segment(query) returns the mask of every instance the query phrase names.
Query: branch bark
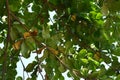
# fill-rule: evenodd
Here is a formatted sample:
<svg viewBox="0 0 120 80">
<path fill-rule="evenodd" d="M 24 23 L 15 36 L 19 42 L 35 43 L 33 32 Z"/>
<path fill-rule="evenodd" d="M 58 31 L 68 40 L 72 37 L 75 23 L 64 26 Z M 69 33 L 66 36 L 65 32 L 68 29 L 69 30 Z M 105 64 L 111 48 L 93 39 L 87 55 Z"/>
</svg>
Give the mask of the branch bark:
<svg viewBox="0 0 120 80">
<path fill-rule="evenodd" d="M 6 80 L 6 77 L 5 77 L 7 73 L 7 55 L 8 57 L 7 51 L 10 40 L 10 33 L 11 29 L 10 31 L 11 27 L 10 16 L 9 3 L 9 2 L 10 1 L 6 0 L 6 7 L 8 19 L 7 24 L 8 22 L 8 27 L 7 34 L 5 47 L 3 56 L 4 58 L 2 70 L 2 80 Z"/>
</svg>

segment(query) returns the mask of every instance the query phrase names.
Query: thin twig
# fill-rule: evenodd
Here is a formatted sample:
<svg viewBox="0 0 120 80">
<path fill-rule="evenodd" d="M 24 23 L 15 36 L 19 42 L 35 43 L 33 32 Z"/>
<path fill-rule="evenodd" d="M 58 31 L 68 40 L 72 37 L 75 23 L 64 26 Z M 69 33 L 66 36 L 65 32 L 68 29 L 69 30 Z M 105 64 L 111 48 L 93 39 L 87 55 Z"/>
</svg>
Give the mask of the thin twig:
<svg viewBox="0 0 120 80">
<path fill-rule="evenodd" d="M 40 65 L 39 56 L 38 58 L 38 54 L 37 52 L 37 57 L 38 65 L 39 73 L 41 76 L 43 80 L 45 80 L 41 72 Z M 36 53 L 37 51 L 37 43 L 36 45 Z"/>
<path fill-rule="evenodd" d="M 23 80 L 25 80 L 24 68 L 23 71 Z"/>
<path fill-rule="evenodd" d="M 24 64 L 20 56 L 19 58 L 22 64 L 23 68 L 23 80 L 25 80 L 24 72 L 25 68 Z M 29 75 L 28 74 L 28 76 L 29 76 Z"/>
<path fill-rule="evenodd" d="M 73 70 L 63 62 L 55 55 L 55 56 L 61 64 L 65 67 L 70 70 Z"/>
<path fill-rule="evenodd" d="M 53 21 L 50 17 L 50 21 L 52 22 L 53 25 L 55 23 Z"/>
<path fill-rule="evenodd" d="M 42 80 L 45 80 L 41 72 L 41 69 L 39 68 L 38 67 L 39 71 L 40 76 L 41 74 Z"/>
<path fill-rule="evenodd" d="M 77 76 L 75 72 L 79 72 L 79 77 L 80 75 L 83 79 L 84 78 L 82 74 L 77 70 L 76 69 L 72 69 L 63 62 L 55 55 L 55 56 L 64 67 L 71 71 L 72 71 L 73 74 L 77 77 L 78 77 L 78 74 Z"/>
<path fill-rule="evenodd" d="M 10 31 L 11 27 L 10 24 L 11 26 L 10 21 L 10 15 L 9 4 L 8 0 L 6 0 L 6 6 L 8 19 L 8 25 L 7 36 L 5 48 L 4 53 L 4 58 L 2 70 L 2 80 L 6 80 L 5 77 L 7 73 L 7 53 L 8 45 L 10 41 Z"/>
<path fill-rule="evenodd" d="M 25 70 L 25 66 L 20 56 L 19 56 L 19 58 L 21 62 L 23 67 L 23 70 Z M 27 73 L 27 75 L 29 79 L 29 74 Z M 23 78 L 24 78 L 24 74 L 23 74 Z M 24 71 L 23 71 L 24 72 Z"/>
</svg>

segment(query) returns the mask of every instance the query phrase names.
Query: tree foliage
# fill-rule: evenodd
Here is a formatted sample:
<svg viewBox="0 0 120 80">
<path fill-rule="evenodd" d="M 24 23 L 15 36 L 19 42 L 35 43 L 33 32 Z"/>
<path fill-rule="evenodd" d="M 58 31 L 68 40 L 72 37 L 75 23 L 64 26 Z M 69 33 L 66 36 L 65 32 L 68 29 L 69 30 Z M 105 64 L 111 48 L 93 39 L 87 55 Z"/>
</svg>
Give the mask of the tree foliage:
<svg viewBox="0 0 120 80">
<path fill-rule="evenodd" d="M 79 80 L 82 78 L 86 80 L 120 80 L 120 63 L 119 59 L 120 55 L 120 10 L 119 6 L 120 4 L 120 0 L 0 0 L 0 43 L 4 45 L 4 46 L 0 48 L 0 80 L 20 80 L 24 79 L 24 76 L 18 76 L 16 79 L 17 70 L 16 72 L 17 62 L 20 61 L 24 70 L 28 75 L 26 80 L 36 80 L 38 76 L 38 73 L 40 73 L 43 80 L 65 80 L 65 76 L 61 73 L 67 72 L 67 76 L 75 80 Z M 36 55 L 34 61 L 25 66 L 21 58 L 22 57 L 29 59 L 31 54 Z M 49 17 L 54 14 L 48 14 L 52 11 L 56 12 L 55 13 L 53 19 Z M 45 76 L 41 73 L 45 71 Z M 50 21 L 53 24 L 49 24 Z"/>
</svg>

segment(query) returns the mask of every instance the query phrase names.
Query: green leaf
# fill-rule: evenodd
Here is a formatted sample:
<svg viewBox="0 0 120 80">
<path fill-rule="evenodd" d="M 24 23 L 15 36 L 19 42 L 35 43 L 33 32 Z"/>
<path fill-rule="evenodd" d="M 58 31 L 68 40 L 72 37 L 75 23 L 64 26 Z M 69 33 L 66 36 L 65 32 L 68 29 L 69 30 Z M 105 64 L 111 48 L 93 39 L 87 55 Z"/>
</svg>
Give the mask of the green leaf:
<svg viewBox="0 0 120 80">
<path fill-rule="evenodd" d="M 29 51 L 28 47 L 24 41 L 23 41 L 21 45 L 21 51 L 19 52 L 21 52 L 23 57 L 28 58 L 30 57 L 30 49 Z"/>
<path fill-rule="evenodd" d="M 103 34 L 103 35 L 106 40 L 110 40 L 108 35 L 104 29 Z"/>
<path fill-rule="evenodd" d="M 81 74 L 85 75 L 83 76 L 86 77 L 88 76 L 88 71 L 90 71 L 86 68 L 82 68 L 84 69 L 81 69 Z"/>
<path fill-rule="evenodd" d="M 26 80 L 33 80 L 31 78 L 27 78 Z"/>
<path fill-rule="evenodd" d="M 21 35 L 26 32 L 25 28 L 19 24 L 17 23 L 13 25 L 13 29 L 14 27 L 20 35 L 21 33 Z"/>
<path fill-rule="evenodd" d="M 114 80 L 112 78 L 108 78 L 105 80 Z"/>
<path fill-rule="evenodd" d="M 115 72 L 115 71 L 109 68 L 106 72 L 107 75 L 111 75 L 112 76 Z"/>
<path fill-rule="evenodd" d="M 102 14 L 101 13 L 97 13 L 96 18 L 97 19 L 101 19 L 102 18 Z"/>
<path fill-rule="evenodd" d="M 1 35 L 0 38 L 0 43 L 2 43 L 4 39 Z"/>
<path fill-rule="evenodd" d="M 34 68 L 34 70 L 31 75 L 31 80 L 36 80 L 37 78 L 37 76 L 38 66 Z"/>
<path fill-rule="evenodd" d="M 33 50 L 35 49 L 36 45 L 34 40 L 33 37 L 29 37 L 25 39 L 25 43 L 28 47 L 28 49 L 32 51 Z"/>
<path fill-rule="evenodd" d="M 49 0 L 49 2 L 53 4 L 53 5 L 57 5 L 59 0 Z"/>
<path fill-rule="evenodd" d="M 13 27 L 11 29 L 10 36 L 13 41 L 18 39 L 20 35 L 21 34 L 17 32 L 19 31 Z"/>
<path fill-rule="evenodd" d="M 61 75 L 59 78 L 59 80 L 65 80 L 65 78 Z"/>
<path fill-rule="evenodd" d="M 111 63 L 111 58 L 110 57 L 103 54 L 104 55 L 102 55 L 105 62 L 106 63 L 108 64 Z"/>
<path fill-rule="evenodd" d="M 56 74 L 53 78 L 52 80 L 58 80 L 59 78 L 60 77 Z"/>
<path fill-rule="evenodd" d="M 113 52 L 114 55 L 119 56 L 120 56 L 120 47 L 116 47 Z"/>
<path fill-rule="evenodd" d="M 85 57 L 87 54 L 87 50 L 85 49 L 84 49 L 80 50 L 80 52 L 78 54 L 79 57 Z"/>
<path fill-rule="evenodd" d="M 42 57 L 39 58 L 39 62 L 43 62 L 48 56 L 48 52 L 49 51 L 45 50 Z"/>
<path fill-rule="evenodd" d="M 9 8 L 10 6 L 11 11 L 18 11 L 20 7 L 20 0 L 16 1 L 12 0 L 8 3 L 10 3 Z"/>
<path fill-rule="evenodd" d="M 23 80 L 21 76 L 19 76 L 15 79 L 18 80 Z"/>
<path fill-rule="evenodd" d="M 71 41 L 67 41 L 65 44 L 65 47 L 67 50 L 72 47 L 72 42 Z"/>
<path fill-rule="evenodd" d="M 88 55 L 87 53 L 88 57 L 93 57 L 93 53 L 88 53 Z"/>
<path fill-rule="evenodd" d="M 61 64 L 60 65 L 58 68 L 58 70 L 62 73 L 66 71 L 65 67 Z"/>
<path fill-rule="evenodd" d="M 105 75 L 106 77 L 105 73 L 106 75 L 106 70 L 104 66 L 100 68 L 102 69 L 99 71 L 99 76 L 102 77 Z"/>
<path fill-rule="evenodd" d="M 57 49 L 55 48 L 57 48 L 57 44 L 61 41 L 60 40 L 62 34 L 58 33 L 59 34 L 54 34 L 56 35 L 51 36 L 51 38 L 47 40 L 47 44 L 53 48 Z"/>
<path fill-rule="evenodd" d="M 84 64 L 88 64 L 88 60 L 84 58 L 81 59 L 81 60 Z"/>
<path fill-rule="evenodd" d="M 116 79 L 117 80 L 119 80 L 120 78 L 120 74 L 119 74 Z"/>
<path fill-rule="evenodd" d="M 91 63 L 92 62 L 97 66 L 99 66 L 99 62 L 95 60 L 90 57 L 88 57 L 88 59 Z"/>
<path fill-rule="evenodd" d="M 67 74 L 68 77 L 71 77 L 71 75 L 69 71 Z"/>
<path fill-rule="evenodd" d="M 91 72 L 90 78 L 95 78 L 99 76 L 99 72 L 93 72 L 92 74 Z"/>
<path fill-rule="evenodd" d="M 46 39 L 50 38 L 49 29 L 50 28 L 46 28 L 44 26 L 42 32 L 42 36 L 45 40 Z"/>
<path fill-rule="evenodd" d="M 26 72 L 32 72 L 37 63 L 36 61 L 31 62 L 33 63 L 29 63 L 25 69 Z"/>
</svg>

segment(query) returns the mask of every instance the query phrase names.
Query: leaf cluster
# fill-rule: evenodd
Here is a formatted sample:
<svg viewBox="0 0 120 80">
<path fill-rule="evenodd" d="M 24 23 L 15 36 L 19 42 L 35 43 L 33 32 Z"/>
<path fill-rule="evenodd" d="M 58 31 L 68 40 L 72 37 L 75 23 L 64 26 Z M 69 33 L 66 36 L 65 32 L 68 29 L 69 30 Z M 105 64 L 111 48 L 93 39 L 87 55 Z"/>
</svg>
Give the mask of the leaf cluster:
<svg viewBox="0 0 120 80">
<path fill-rule="evenodd" d="M 0 43 L 3 44 L 3 47 L 0 47 L 0 80 L 21 80 L 26 78 L 23 76 L 19 76 L 16 78 L 17 73 L 16 69 L 18 60 L 19 62 L 20 60 L 23 68 L 23 73 L 26 72 L 27 76 L 27 80 L 36 80 L 40 73 L 42 79 L 49 80 L 67 80 L 63 73 L 67 73 L 67 77 L 71 78 L 74 80 L 78 80 L 82 79 L 89 80 L 119 80 L 120 76 L 120 63 L 119 59 L 120 55 L 120 27 L 120 7 L 119 9 L 120 0 L 96 0 L 98 1 L 92 0 L 15 0 L 0 0 L 0 39 Z M 36 55 L 34 60 L 26 66 L 24 65 L 24 61 L 22 61 L 22 57 L 28 59 L 29 59 L 31 54 Z M 53 14 L 49 14 L 51 12 L 56 12 Z M 50 17 L 53 15 L 53 19 Z"/>
</svg>

